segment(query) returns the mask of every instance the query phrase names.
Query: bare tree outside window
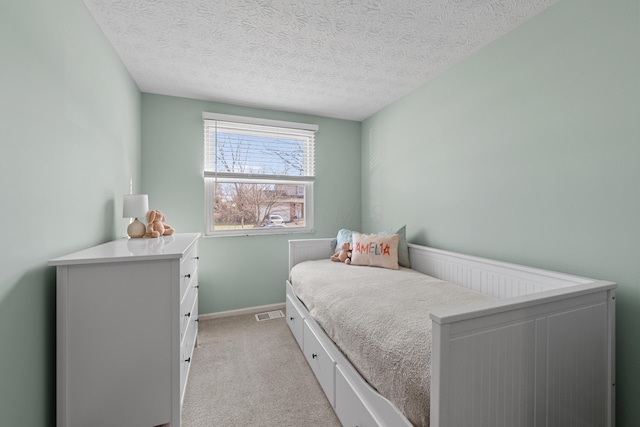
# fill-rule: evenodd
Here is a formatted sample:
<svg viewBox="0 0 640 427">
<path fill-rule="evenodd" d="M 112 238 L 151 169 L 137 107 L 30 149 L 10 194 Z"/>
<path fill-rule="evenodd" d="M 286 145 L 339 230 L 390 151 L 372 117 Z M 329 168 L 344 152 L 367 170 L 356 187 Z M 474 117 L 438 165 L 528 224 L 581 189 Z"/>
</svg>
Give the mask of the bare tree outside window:
<svg viewBox="0 0 640 427">
<path fill-rule="evenodd" d="M 297 185 L 242 183 L 238 182 L 219 182 L 215 184 L 214 195 L 215 202 L 214 207 L 214 213 L 217 227 L 236 228 L 243 228 L 278 224 L 269 219 L 273 215 L 279 215 L 284 218 L 283 223 L 287 226 L 304 226 L 304 219 L 302 213 L 304 209 L 304 197 L 289 193 L 296 191 Z M 292 203 L 298 206 L 297 210 L 290 207 Z"/>
</svg>

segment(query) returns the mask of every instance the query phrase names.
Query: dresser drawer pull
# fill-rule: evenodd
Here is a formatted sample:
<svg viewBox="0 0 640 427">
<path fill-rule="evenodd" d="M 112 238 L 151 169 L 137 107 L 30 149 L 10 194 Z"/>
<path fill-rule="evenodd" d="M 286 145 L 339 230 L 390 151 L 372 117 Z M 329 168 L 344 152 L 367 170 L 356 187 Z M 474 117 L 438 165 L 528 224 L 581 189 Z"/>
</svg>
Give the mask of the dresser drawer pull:
<svg viewBox="0 0 640 427">
<path fill-rule="evenodd" d="M 199 256 L 197 256 L 192 259 L 199 260 Z"/>
<path fill-rule="evenodd" d="M 194 286 L 194 288 L 199 289 L 199 285 L 195 285 L 197 286 Z"/>
<path fill-rule="evenodd" d="M 317 354 L 313 353 L 312 356 L 312 358 L 316 358 L 319 356 Z"/>
<path fill-rule="evenodd" d="M 190 363 L 191 359 L 190 356 L 189 358 L 184 360 L 185 362 Z"/>
<path fill-rule="evenodd" d="M 190 272 L 189 274 L 184 275 L 184 278 L 190 278 L 191 276 Z"/>
<path fill-rule="evenodd" d="M 290 317 L 291 322 L 292 321 L 295 320 L 295 317 L 291 316 L 293 317 Z"/>
<path fill-rule="evenodd" d="M 189 312 L 184 315 L 186 317 L 190 317 L 191 316 L 191 312 Z"/>
</svg>

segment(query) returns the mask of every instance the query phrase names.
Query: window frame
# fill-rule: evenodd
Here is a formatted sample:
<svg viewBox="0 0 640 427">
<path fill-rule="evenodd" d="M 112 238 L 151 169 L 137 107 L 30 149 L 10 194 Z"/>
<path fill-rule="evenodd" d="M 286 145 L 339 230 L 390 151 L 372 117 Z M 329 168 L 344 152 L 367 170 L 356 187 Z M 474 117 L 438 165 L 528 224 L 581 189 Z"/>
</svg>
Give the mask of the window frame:
<svg viewBox="0 0 640 427">
<path fill-rule="evenodd" d="M 256 174 L 238 172 L 234 173 L 213 171 L 210 163 L 207 162 L 207 156 L 215 155 L 215 147 L 207 140 L 209 121 L 232 122 L 245 125 L 258 125 L 312 132 L 313 140 L 312 147 L 314 151 L 312 161 L 315 156 L 315 133 L 319 130 L 319 125 L 240 116 L 203 112 L 204 146 L 203 178 L 204 182 L 204 203 L 205 237 L 264 235 L 303 233 L 314 232 L 314 200 L 315 166 L 312 167 L 313 174 L 309 176 Z M 269 184 L 302 185 L 304 189 L 304 194 L 302 199 L 304 212 L 305 227 L 263 227 L 232 229 L 215 229 L 214 208 L 216 183 L 227 183 L 232 182 L 256 184 Z"/>
</svg>

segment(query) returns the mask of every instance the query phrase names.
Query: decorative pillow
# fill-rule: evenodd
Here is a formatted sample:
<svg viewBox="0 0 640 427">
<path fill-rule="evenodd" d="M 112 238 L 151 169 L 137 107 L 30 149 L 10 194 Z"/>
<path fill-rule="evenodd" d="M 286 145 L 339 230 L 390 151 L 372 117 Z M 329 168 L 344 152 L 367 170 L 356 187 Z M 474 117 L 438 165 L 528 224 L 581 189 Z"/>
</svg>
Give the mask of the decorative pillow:
<svg viewBox="0 0 640 427">
<path fill-rule="evenodd" d="M 408 247 L 406 235 L 406 225 L 404 225 L 395 231 L 387 231 L 376 234 L 383 235 L 391 235 L 395 234 L 399 235 L 398 250 L 398 261 L 399 265 L 405 267 L 409 268 L 411 267 Z"/>
<path fill-rule="evenodd" d="M 374 234 L 383 235 L 389 235 L 398 234 L 399 236 L 398 251 L 398 262 L 400 266 L 409 268 L 411 267 L 407 242 L 406 233 L 406 225 L 404 225 L 395 231 L 385 231 Z M 336 248 L 340 248 L 344 242 L 352 242 L 353 231 L 346 229 L 340 229 L 338 232 L 337 237 L 332 240 L 332 252 L 336 253 Z"/>
<path fill-rule="evenodd" d="M 352 237 L 353 231 L 346 229 L 339 229 L 338 233 L 336 238 L 332 240 L 332 252 L 336 252 L 336 248 L 341 248 L 343 243 L 346 242 L 352 242 Z"/>
<path fill-rule="evenodd" d="M 358 265 L 380 267 L 391 269 L 399 270 L 398 259 L 398 249 L 399 235 L 368 235 L 355 232 L 352 234 L 353 242 L 353 246 L 351 262 L 352 265 Z"/>
</svg>

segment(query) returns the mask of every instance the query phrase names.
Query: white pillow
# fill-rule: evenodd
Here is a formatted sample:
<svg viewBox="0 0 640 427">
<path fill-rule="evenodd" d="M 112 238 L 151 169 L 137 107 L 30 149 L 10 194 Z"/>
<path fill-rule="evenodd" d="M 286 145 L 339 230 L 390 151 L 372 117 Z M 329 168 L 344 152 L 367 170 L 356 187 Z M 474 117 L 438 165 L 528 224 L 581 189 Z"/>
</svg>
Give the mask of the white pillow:
<svg viewBox="0 0 640 427">
<path fill-rule="evenodd" d="M 398 259 L 398 248 L 399 234 L 389 235 L 368 235 L 354 232 L 352 236 L 352 243 L 353 247 L 351 261 L 351 265 L 358 265 L 380 267 L 391 269 L 399 270 Z"/>
</svg>

